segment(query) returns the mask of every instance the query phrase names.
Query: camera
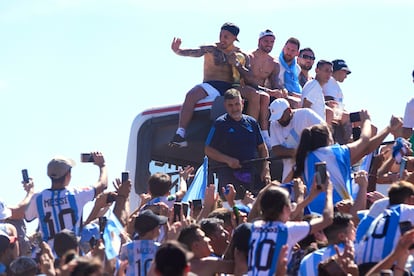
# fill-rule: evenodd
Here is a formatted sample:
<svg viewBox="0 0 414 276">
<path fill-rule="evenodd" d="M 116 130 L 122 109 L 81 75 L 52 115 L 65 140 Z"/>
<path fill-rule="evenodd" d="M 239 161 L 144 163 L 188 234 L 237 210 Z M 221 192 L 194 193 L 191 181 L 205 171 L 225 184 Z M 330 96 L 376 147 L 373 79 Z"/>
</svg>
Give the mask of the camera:
<svg viewBox="0 0 414 276">
<path fill-rule="evenodd" d="M 327 177 L 326 166 L 326 162 L 319 162 L 315 163 L 315 172 L 317 185 L 321 188 L 324 185 L 326 185 Z"/>
<path fill-rule="evenodd" d="M 94 159 L 92 154 L 90 153 L 81 153 L 81 162 L 94 162 Z"/>
</svg>

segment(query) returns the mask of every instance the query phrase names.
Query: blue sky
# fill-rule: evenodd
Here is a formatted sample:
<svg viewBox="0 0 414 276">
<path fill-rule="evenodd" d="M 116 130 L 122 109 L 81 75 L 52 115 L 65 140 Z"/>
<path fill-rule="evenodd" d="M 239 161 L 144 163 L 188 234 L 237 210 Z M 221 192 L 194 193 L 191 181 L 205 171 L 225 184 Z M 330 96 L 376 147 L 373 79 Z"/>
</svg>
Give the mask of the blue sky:
<svg viewBox="0 0 414 276">
<path fill-rule="evenodd" d="M 182 47 L 190 48 L 217 41 L 220 27 L 226 21 L 235 22 L 241 29 L 238 46 L 247 52 L 256 49 L 259 32 L 269 28 L 276 34 L 276 41 L 272 56 L 278 56 L 285 41 L 292 36 L 299 38 L 302 47 L 312 47 L 318 59 L 345 59 L 353 73 L 342 84 L 346 108 L 353 112 L 365 107 L 370 112 L 373 122 L 381 128 L 385 126 L 392 114 L 403 116 L 405 103 L 414 93 L 411 75 L 414 65 L 412 54 L 413 48 L 414 4 L 410 1 L 310 1 L 303 0 L 275 1 L 210 1 L 162 1 L 104 0 L 26 1 L 0 1 L 0 72 L 1 120 L 2 130 L 0 167 L 4 191 L 0 196 L 9 206 L 17 203 L 25 196 L 20 184 L 21 179 L 20 170 L 26 167 L 35 181 L 36 190 L 47 188 L 51 185 L 46 175 L 46 165 L 54 155 L 61 154 L 72 158 L 78 163 L 73 171 L 72 186 L 92 184 L 98 178 L 98 168 L 78 162 L 80 153 L 99 149 L 105 153 L 111 180 L 124 170 L 130 127 L 135 116 L 147 108 L 181 103 L 187 90 L 202 80 L 202 59 L 178 57 L 169 49 L 173 36 L 182 37 Z"/>
</svg>

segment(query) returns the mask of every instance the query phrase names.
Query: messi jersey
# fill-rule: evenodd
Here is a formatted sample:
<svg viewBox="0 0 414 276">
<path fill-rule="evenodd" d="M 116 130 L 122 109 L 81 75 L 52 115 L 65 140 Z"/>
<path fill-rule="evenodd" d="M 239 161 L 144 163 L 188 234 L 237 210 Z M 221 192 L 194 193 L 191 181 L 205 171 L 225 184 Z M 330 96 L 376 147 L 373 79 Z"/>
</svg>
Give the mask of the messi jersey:
<svg viewBox="0 0 414 276">
<path fill-rule="evenodd" d="M 127 276 L 144 276 L 148 275 L 152 261 L 160 244 L 152 240 L 135 240 L 122 246 L 120 254 L 120 260 L 128 260 L 128 265 L 126 273 Z"/>
<path fill-rule="evenodd" d="M 310 229 L 308 222 L 290 222 L 284 223 L 277 221 L 266 222 L 259 219 L 252 224 L 248 255 L 248 276 L 259 275 L 274 275 L 276 271 L 280 251 L 283 245 L 288 244 L 288 258 L 290 258 L 291 248 L 308 234 Z"/>
<path fill-rule="evenodd" d="M 311 253 L 306 255 L 300 263 L 299 276 L 317 276 L 318 274 L 318 267 L 319 263 L 323 262 L 331 257 L 336 254 L 336 251 L 333 245 L 329 245 L 328 247 L 325 247 L 317 250 Z M 340 253 L 342 253 L 344 248 L 344 244 L 338 244 L 338 246 Z"/>
<path fill-rule="evenodd" d="M 33 196 L 25 212 L 25 218 L 29 222 L 36 218 L 38 218 L 43 240 L 51 244 L 54 237 L 57 233 L 64 229 L 68 229 L 74 231 L 76 235 L 80 235 L 81 219 L 84 205 L 89 201 L 93 200 L 95 196 L 95 189 L 92 187 L 87 187 L 83 188 L 66 188 L 57 190 L 47 189 Z"/>
</svg>

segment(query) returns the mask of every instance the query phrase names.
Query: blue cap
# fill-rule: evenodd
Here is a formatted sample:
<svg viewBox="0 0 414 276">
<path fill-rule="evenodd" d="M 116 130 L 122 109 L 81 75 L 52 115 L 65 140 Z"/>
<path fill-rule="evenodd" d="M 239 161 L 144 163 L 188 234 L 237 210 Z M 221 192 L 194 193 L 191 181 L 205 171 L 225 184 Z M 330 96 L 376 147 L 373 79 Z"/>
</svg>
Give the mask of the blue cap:
<svg viewBox="0 0 414 276">
<path fill-rule="evenodd" d="M 93 237 L 95 240 L 99 240 L 100 238 L 99 225 L 95 223 L 90 223 L 86 225 L 82 228 L 81 234 L 81 238 L 79 242 L 79 245 L 83 252 L 85 253 L 89 252 L 91 248 L 90 243 L 90 241 Z"/>
</svg>

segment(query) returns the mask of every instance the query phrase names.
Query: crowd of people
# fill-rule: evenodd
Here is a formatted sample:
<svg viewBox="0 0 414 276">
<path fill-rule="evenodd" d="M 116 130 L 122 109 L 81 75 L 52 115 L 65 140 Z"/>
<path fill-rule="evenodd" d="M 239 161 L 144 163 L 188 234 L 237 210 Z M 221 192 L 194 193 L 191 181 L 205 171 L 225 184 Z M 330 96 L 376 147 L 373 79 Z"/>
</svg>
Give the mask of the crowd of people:
<svg viewBox="0 0 414 276">
<path fill-rule="evenodd" d="M 131 180 L 127 176 L 113 181 L 114 191 L 109 192 L 105 158 L 101 152 L 91 152 L 90 159 L 99 169 L 98 179 L 93 185 L 82 187 L 70 186 L 74 162 L 69 158 L 57 155 L 47 164 L 47 173 L 51 181 L 51 188 L 36 192 L 31 177 L 22 182 L 27 195 L 15 206 L 6 206 L 0 200 L 0 275 L 188 275 L 381 275 L 410 275 L 414 261 L 410 253 L 414 246 L 414 162 L 412 145 L 414 121 L 414 99 L 407 103 L 404 118 L 392 116 L 388 126 L 380 131 L 373 125 L 367 109 L 353 114 L 344 110 L 344 96 L 339 85 L 351 72 L 344 60 L 318 60 L 314 77 L 310 72 L 316 60 L 312 48 L 301 48 L 297 38 L 289 38 L 277 58 L 270 56 L 276 36 L 270 29 L 259 33 L 258 48 L 248 55 L 233 45 L 240 30 L 234 23 L 226 23 L 221 27 L 219 42 L 194 49 L 180 49 L 181 39 L 175 37 L 170 48 L 178 55 L 204 58 L 204 81 L 189 91 L 182 106 L 178 128 L 169 146 L 179 148 L 189 146 L 185 132 L 191 120 L 195 103 L 204 98 L 223 96 L 225 113 L 216 119 L 206 140 L 205 151 L 218 178 L 218 183 L 206 186 L 203 198 L 184 200 L 195 169 L 191 167 L 182 168 L 179 173 L 178 189 L 172 194 L 173 181 L 168 173 L 156 172 L 147 180 L 149 193 L 141 194 L 139 208 L 130 211 Z M 272 175 L 270 161 L 276 158 L 283 160 L 283 171 L 279 180 Z M 31 235 L 26 234 L 25 223 L 38 218 L 37 232 Z M 386 195 L 376 192 L 376 184 L 391 184 Z M 85 203 L 94 200 L 94 206 L 87 218 L 83 217 Z M 391 134 L 396 142 L 383 144 L 384 139 Z"/>
</svg>

